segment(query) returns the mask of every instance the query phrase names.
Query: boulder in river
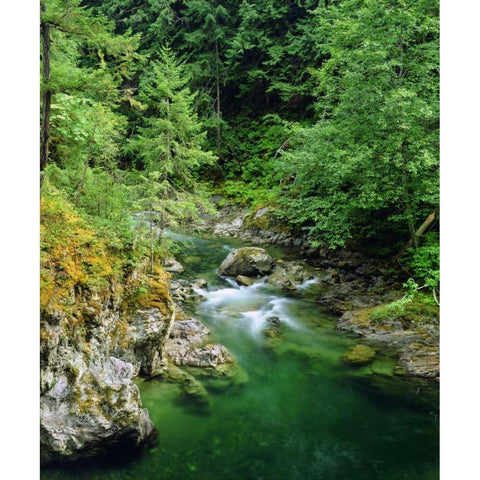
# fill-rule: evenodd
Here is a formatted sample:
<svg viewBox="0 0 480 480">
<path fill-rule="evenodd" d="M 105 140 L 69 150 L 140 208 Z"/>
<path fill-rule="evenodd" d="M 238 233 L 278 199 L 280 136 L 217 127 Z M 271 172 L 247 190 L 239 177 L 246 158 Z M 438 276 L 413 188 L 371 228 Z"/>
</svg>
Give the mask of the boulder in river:
<svg viewBox="0 0 480 480">
<path fill-rule="evenodd" d="M 243 275 L 239 275 L 236 277 L 236 281 L 238 285 L 245 286 L 249 286 L 255 283 L 256 279 L 251 277 L 248 277 Z"/>
<path fill-rule="evenodd" d="M 133 365 L 116 358 L 100 359 L 94 363 L 88 364 L 86 358 L 78 354 L 67 367 L 65 375 L 58 377 L 52 384 L 50 390 L 41 396 L 40 415 L 41 462 L 45 463 L 56 460 L 77 460 L 81 458 L 95 456 L 106 453 L 116 446 L 129 448 L 138 447 L 153 434 L 154 428 L 146 409 L 141 408 L 139 389 L 131 380 L 134 373 Z"/>
<path fill-rule="evenodd" d="M 263 248 L 251 247 L 247 247 L 234 250 L 227 256 L 220 266 L 219 271 L 219 275 L 226 275 L 232 277 L 236 277 L 239 275 L 248 276 L 265 275 L 271 272 L 275 264 L 274 259 Z"/>
<path fill-rule="evenodd" d="M 276 285 L 282 288 L 293 289 L 307 281 L 315 277 L 315 272 L 312 268 L 297 262 L 283 262 L 276 266 L 268 277 L 267 282 L 271 284 Z"/>
<path fill-rule="evenodd" d="M 208 337 L 210 332 L 202 323 L 194 318 L 175 322 L 172 328 L 169 339 L 165 342 L 165 353 L 172 361 L 176 366 L 208 367 L 215 368 L 221 364 L 230 363 L 234 363 L 234 359 L 223 345 L 206 343 Z"/>
</svg>

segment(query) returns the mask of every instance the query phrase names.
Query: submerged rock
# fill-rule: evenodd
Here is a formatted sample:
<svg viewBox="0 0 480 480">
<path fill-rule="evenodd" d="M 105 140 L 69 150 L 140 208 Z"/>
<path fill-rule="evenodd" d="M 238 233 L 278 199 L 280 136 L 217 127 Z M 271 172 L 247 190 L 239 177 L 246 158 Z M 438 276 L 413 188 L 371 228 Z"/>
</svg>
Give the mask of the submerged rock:
<svg viewBox="0 0 480 480">
<path fill-rule="evenodd" d="M 226 275 L 232 277 L 237 277 L 238 275 L 249 276 L 264 275 L 271 272 L 275 264 L 274 260 L 263 248 L 251 247 L 247 247 L 237 249 L 231 252 L 221 264 L 219 270 L 219 275 Z"/>
<path fill-rule="evenodd" d="M 363 366 L 373 362 L 376 355 L 376 351 L 372 348 L 362 344 L 358 344 L 350 349 L 342 358 L 342 361 L 346 364 L 353 366 Z"/>
<path fill-rule="evenodd" d="M 404 311 L 396 312 L 384 305 L 344 313 L 337 323 L 337 329 L 353 333 L 363 337 L 383 348 L 388 348 L 396 352 L 398 359 L 396 369 L 397 374 L 416 377 L 429 378 L 439 378 L 439 346 L 438 307 L 413 302 L 406 305 Z"/>
<path fill-rule="evenodd" d="M 174 365 L 171 365 L 159 375 L 162 379 L 179 385 L 182 395 L 181 399 L 182 403 L 186 401 L 193 402 L 196 407 L 199 407 L 203 410 L 208 410 L 211 406 L 211 399 L 207 391 L 200 381 L 197 380 L 194 376 L 187 372 L 185 370 Z"/>
</svg>

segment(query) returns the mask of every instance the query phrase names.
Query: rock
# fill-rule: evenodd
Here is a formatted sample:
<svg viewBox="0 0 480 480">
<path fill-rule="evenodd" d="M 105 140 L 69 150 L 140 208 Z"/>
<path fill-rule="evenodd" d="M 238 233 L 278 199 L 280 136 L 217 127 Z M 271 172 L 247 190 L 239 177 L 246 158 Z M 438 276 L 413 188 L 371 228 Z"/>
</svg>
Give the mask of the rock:
<svg viewBox="0 0 480 480">
<path fill-rule="evenodd" d="M 120 345 L 114 352 L 123 359 L 132 363 L 135 368 L 135 374 L 151 375 L 160 367 L 162 355 L 162 348 L 165 341 L 174 318 L 164 315 L 156 308 L 150 309 L 140 309 L 134 312 L 128 319 L 128 329 L 125 335 L 123 349 Z"/>
<path fill-rule="evenodd" d="M 266 329 L 265 329 L 261 332 L 268 338 L 275 338 L 281 336 L 282 334 L 278 329 L 274 328 L 268 328 Z"/>
<path fill-rule="evenodd" d="M 161 373 L 161 379 L 175 383 L 179 385 L 182 393 L 182 402 L 188 401 L 189 402 L 193 401 L 196 407 L 199 407 L 203 410 L 211 408 L 211 399 L 206 389 L 194 376 L 182 369 L 174 365 L 169 365 L 168 369 Z"/>
<path fill-rule="evenodd" d="M 181 305 L 186 302 L 191 303 L 201 302 L 205 298 L 197 290 L 207 287 L 207 281 L 200 279 L 192 283 L 188 280 L 184 279 L 177 279 L 171 283 L 171 295 L 176 304 Z"/>
<path fill-rule="evenodd" d="M 262 217 L 266 215 L 271 209 L 271 208 L 267 206 L 268 207 L 264 207 L 255 212 L 254 216 L 253 214 L 253 219 L 257 219 Z"/>
<path fill-rule="evenodd" d="M 372 362 L 376 355 L 376 351 L 370 347 L 362 344 L 359 344 L 354 347 L 350 349 L 348 353 L 347 353 L 342 357 L 342 361 L 346 364 L 353 366 L 361 366 L 366 365 Z"/>
<path fill-rule="evenodd" d="M 154 426 L 150 420 L 146 409 L 142 409 L 138 387 L 131 382 L 134 370 L 133 365 L 113 357 L 103 360 L 99 360 L 89 365 L 80 353 L 76 358 L 65 370 L 65 375 L 58 377 L 56 383 L 51 386 L 50 390 L 40 397 L 40 426 L 41 458 L 42 464 L 60 460 L 74 460 L 101 455 L 119 446 L 133 448 L 138 447 L 154 433 Z"/>
<path fill-rule="evenodd" d="M 169 365 L 161 375 L 171 378 L 172 373 L 178 377 L 185 394 L 189 396 L 199 396 L 195 403 L 203 403 L 207 406 L 207 400 L 201 400 L 204 388 L 201 384 L 197 384 L 188 379 L 188 390 L 184 388 L 185 384 L 184 380 L 185 376 L 201 377 L 203 382 L 207 382 L 208 388 L 223 389 L 242 385 L 248 381 L 248 374 L 237 364 L 235 360 L 224 346 L 220 344 L 207 343 L 210 332 L 202 323 L 194 318 L 175 322 L 168 340 L 165 345 L 164 352 Z"/>
<path fill-rule="evenodd" d="M 232 251 L 221 264 L 219 270 L 219 274 L 234 277 L 241 275 L 247 276 L 264 275 L 270 273 L 274 267 L 275 261 L 264 249 L 255 247 L 246 247 Z"/>
<path fill-rule="evenodd" d="M 208 286 L 208 282 L 204 279 L 196 279 L 192 285 L 193 288 L 198 289 L 203 289 L 207 287 Z"/>
<path fill-rule="evenodd" d="M 266 319 L 266 321 L 276 326 L 279 326 L 281 323 L 280 319 L 278 317 L 274 317 L 274 316 Z"/>
<path fill-rule="evenodd" d="M 184 272 L 184 268 L 178 261 L 171 257 L 172 258 L 167 258 L 164 263 L 165 270 L 168 272 L 175 273 L 180 273 Z"/>
<path fill-rule="evenodd" d="M 399 373 L 410 376 L 428 378 L 439 378 L 439 350 L 434 346 L 419 343 L 415 343 L 410 345 L 401 352 L 397 365 L 397 373 Z"/>
<path fill-rule="evenodd" d="M 306 281 L 315 277 L 315 271 L 311 268 L 297 262 L 284 262 L 281 264 L 275 266 L 271 274 L 267 278 L 267 283 L 276 285 L 282 288 L 295 289 Z"/>
<path fill-rule="evenodd" d="M 210 332 L 202 323 L 195 319 L 186 320 L 175 322 L 170 333 L 170 338 L 165 342 L 164 352 L 176 366 L 209 367 L 215 368 L 222 364 L 235 362 L 233 358 L 225 347 L 220 344 L 204 344 Z"/>
<path fill-rule="evenodd" d="M 236 281 L 238 285 L 245 286 L 249 286 L 255 283 L 256 281 L 256 279 L 251 277 L 248 277 L 243 275 L 239 275 L 236 277 Z"/>
<path fill-rule="evenodd" d="M 434 306 L 413 302 L 406 305 L 403 311 L 398 312 L 383 305 L 352 311 L 345 312 L 337 323 L 336 329 L 354 333 L 367 339 L 384 349 L 388 348 L 394 352 L 398 358 L 395 370 L 397 374 L 430 379 L 439 377 L 439 347 L 438 308 Z"/>
<path fill-rule="evenodd" d="M 141 369 L 148 374 L 157 367 L 172 318 L 173 305 L 168 294 L 168 273 L 163 277 L 156 277 L 156 288 L 151 295 L 156 305 L 142 309 L 132 314 L 132 294 L 142 281 L 141 272 L 133 272 L 126 283 L 123 275 L 99 286 L 88 286 L 76 287 L 68 294 L 68 310 L 63 303 L 48 307 L 48 311 L 42 311 L 40 319 L 40 359 L 41 459 L 43 463 L 74 460 L 110 453 L 119 446 L 125 446 L 130 450 L 148 441 L 154 433 L 154 427 L 142 405 L 138 388 L 131 380 Z"/>
</svg>

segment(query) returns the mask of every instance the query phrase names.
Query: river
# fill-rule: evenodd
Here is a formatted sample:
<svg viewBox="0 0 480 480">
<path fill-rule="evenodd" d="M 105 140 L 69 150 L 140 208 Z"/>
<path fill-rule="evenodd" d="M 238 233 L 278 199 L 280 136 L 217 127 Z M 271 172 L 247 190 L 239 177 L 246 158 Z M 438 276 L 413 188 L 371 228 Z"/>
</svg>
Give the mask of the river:
<svg viewBox="0 0 480 480">
<path fill-rule="evenodd" d="M 212 398 L 211 411 L 196 410 L 194 406 L 178 402 L 178 386 L 157 380 L 138 381 L 143 402 L 159 432 L 159 443 L 134 458 L 117 458 L 113 461 L 79 464 L 72 468 L 46 468 L 41 473 L 41 479 L 188 480 L 431 480 L 439 478 L 439 456 L 438 406 L 436 401 L 417 403 L 389 391 L 393 362 L 391 358 L 381 355 L 372 366 L 355 369 L 345 366 L 340 358 L 357 340 L 334 329 L 336 318 L 316 303 L 314 281 L 300 286 L 290 295 L 261 283 L 242 288 L 216 275 L 216 270 L 229 251 L 241 245 L 238 241 L 171 233 L 170 238 L 177 244 L 177 257 L 186 267 L 185 277 L 207 279 L 208 287 L 202 292 L 206 299 L 188 312 L 203 322 L 212 331 L 212 340 L 223 343 L 235 357 L 248 376 L 248 381 L 230 388 L 221 388 L 213 382 L 204 382 Z M 282 339 L 272 345 L 262 332 L 271 317 L 279 317 L 283 331 Z M 273 248 L 269 252 L 278 258 L 286 258 L 293 253 Z M 378 387 L 377 379 L 382 379 L 382 388 Z"/>
</svg>

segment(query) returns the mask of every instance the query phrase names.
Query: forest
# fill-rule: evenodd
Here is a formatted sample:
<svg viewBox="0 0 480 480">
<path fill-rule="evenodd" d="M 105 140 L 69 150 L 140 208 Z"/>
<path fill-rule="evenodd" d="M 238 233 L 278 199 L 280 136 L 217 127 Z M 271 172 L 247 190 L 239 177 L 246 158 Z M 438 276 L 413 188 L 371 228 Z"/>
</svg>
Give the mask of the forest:
<svg viewBox="0 0 480 480">
<path fill-rule="evenodd" d="M 329 1 L 245 1 L 239 2 L 106 0 L 102 1 L 46 0 L 41 2 L 42 87 L 41 146 L 42 195 L 54 191 L 120 243 L 131 244 L 129 218 L 141 209 L 161 212 L 167 223 L 180 224 L 208 208 L 208 197 L 217 192 L 249 206 L 272 205 L 277 219 L 285 228 L 306 233 L 313 244 L 333 248 L 351 245 L 372 250 L 374 255 L 400 257 L 419 286 L 438 287 L 438 183 L 439 179 L 438 2 L 433 0 L 380 2 L 357 0 Z"/>
<path fill-rule="evenodd" d="M 440 303 L 439 210 L 439 0 L 40 0 L 40 153 L 40 448 L 43 480 L 75 479 L 210 480 L 226 479 L 433 480 L 439 478 L 439 309 Z"/>
</svg>

